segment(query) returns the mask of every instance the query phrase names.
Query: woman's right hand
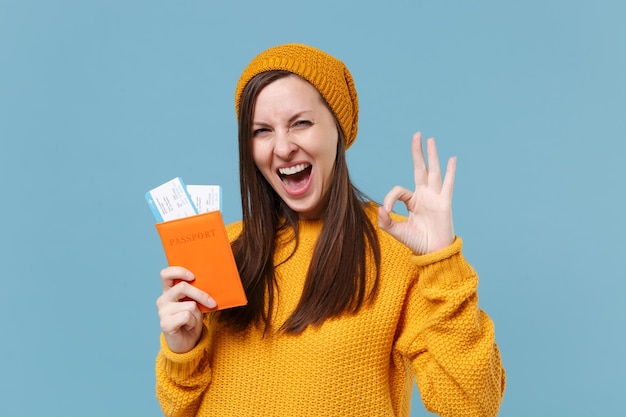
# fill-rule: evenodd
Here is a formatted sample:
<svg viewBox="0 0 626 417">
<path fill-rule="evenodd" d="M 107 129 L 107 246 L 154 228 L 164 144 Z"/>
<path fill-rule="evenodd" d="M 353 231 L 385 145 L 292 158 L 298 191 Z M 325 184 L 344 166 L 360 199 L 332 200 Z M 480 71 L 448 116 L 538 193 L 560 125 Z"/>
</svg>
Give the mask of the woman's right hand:
<svg viewBox="0 0 626 417">
<path fill-rule="evenodd" d="M 169 348 L 176 353 L 186 353 L 195 347 L 201 335 L 203 326 L 202 314 L 196 302 L 200 303 L 209 308 L 216 308 L 216 302 L 206 293 L 189 284 L 194 280 L 193 274 L 187 269 L 176 266 L 164 268 L 161 273 L 163 292 L 156 302 L 160 321 L 160 325 Z"/>
</svg>

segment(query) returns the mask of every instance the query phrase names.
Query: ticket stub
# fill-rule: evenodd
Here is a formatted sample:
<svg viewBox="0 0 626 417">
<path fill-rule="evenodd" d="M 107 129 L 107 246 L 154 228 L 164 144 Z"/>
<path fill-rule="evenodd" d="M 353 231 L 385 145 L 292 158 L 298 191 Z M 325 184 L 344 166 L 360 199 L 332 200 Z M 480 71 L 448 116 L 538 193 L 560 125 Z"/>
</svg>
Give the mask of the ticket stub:
<svg viewBox="0 0 626 417">
<path fill-rule="evenodd" d="M 181 178 L 177 177 L 149 191 L 145 195 L 146 199 L 157 221 L 162 222 L 199 214 Z"/>
<path fill-rule="evenodd" d="M 198 214 L 208 212 L 221 210 L 221 187 L 218 185 L 186 185 L 187 191 L 191 198 L 194 204 Z"/>
</svg>

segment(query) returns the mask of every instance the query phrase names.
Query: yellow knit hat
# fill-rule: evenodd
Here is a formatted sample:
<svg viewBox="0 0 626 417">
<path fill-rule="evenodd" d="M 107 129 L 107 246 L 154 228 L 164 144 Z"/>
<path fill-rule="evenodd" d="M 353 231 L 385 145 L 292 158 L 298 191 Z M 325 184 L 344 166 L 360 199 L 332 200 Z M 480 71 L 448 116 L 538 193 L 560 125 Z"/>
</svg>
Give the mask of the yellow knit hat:
<svg viewBox="0 0 626 417">
<path fill-rule="evenodd" d="M 329 105 L 339 122 L 345 137 L 345 148 L 347 149 L 355 140 L 358 128 L 358 99 L 352 76 L 343 62 L 321 50 L 302 44 L 286 44 L 270 48 L 256 56 L 248 65 L 241 75 L 236 88 L 235 97 L 235 105 L 237 116 L 239 115 L 240 100 L 245 87 L 252 78 L 260 73 L 275 70 L 285 70 L 298 75 L 310 82 L 320 93 Z"/>
</svg>

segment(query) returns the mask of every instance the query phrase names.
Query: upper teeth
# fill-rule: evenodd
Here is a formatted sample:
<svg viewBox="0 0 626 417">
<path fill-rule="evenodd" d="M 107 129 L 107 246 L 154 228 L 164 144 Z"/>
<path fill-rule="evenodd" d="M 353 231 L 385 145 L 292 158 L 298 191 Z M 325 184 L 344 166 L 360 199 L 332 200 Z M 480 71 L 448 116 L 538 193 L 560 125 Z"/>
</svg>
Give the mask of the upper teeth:
<svg viewBox="0 0 626 417">
<path fill-rule="evenodd" d="M 301 163 L 301 164 L 279 169 L 279 173 L 283 175 L 292 175 L 300 172 L 304 170 L 310 166 L 310 164 L 306 163 Z"/>
</svg>

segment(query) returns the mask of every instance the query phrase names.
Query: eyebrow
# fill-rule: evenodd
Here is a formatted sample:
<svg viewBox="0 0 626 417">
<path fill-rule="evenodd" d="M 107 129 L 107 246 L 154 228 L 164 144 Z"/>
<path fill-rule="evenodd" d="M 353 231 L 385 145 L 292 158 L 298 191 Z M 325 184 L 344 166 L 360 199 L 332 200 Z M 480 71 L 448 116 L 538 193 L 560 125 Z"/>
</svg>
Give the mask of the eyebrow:
<svg viewBox="0 0 626 417">
<path fill-rule="evenodd" d="M 296 120 L 302 117 L 304 114 L 313 112 L 313 110 L 304 110 L 296 113 L 291 117 L 288 119 L 288 123 L 292 123 Z M 266 126 L 270 125 L 268 123 L 253 121 L 252 125 L 255 126 Z"/>
</svg>

